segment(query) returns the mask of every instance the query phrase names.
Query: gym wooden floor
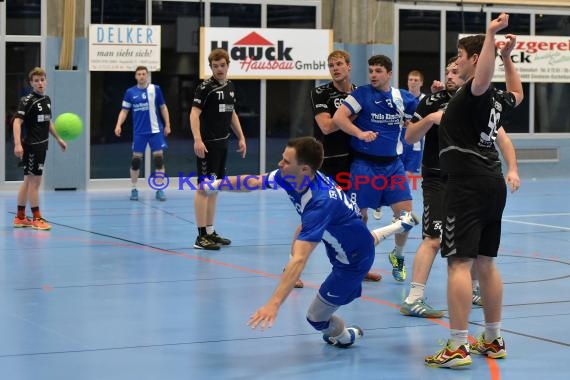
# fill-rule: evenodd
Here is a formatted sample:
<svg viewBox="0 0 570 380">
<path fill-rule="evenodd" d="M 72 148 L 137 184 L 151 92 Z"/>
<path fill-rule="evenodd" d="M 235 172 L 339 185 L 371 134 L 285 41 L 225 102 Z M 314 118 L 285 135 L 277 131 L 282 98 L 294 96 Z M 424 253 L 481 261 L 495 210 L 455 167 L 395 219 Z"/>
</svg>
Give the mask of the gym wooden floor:
<svg viewBox="0 0 570 380">
<path fill-rule="evenodd" d="M 475 356 L 472 367 L 460 370 L 433 369 L 423 365 L 423 357 L 439 349 L 438 341 L 448 339 L 448 319 L 434 320 L 400 316 L 398 306 L 408 291 L 413 256 L 420 241 L 421 229 L 412 230 L 406 249 L 408 280 L 403 284 L 393 281 L 386 253 L 394 246 L 390 239 L 378 248 L 374 268 L 385 276 L 380 283 L 364 283 L 363 297 L 339 311 L 344 320 L 364 328 L 364 338 L 347 350 L 326 345 L 305 320 L 306 310 L 330 267 L 321 245 L 314 253 L 302 277 L 307 287 L 294 291 L 282 307 L 274 328 L 261 332 L 252 330 L 245 325 L 252 312 L 267 301 L 288 258 L 292 234 L 299 220 L 284 191 L 263 191 L 245 194 L 220 193 L 216 228 L 219 233 L 232 239 L 232 245 L 214 253 L 192 249 L 196 234 L 192 191 L 167 189 L 167 202 L 158 202 L 142 179 L 139 202 L 128 201 L 130 189 L 78 192 L 42 192 L 41 209 L 54 228 L 50 231 L 12 228 L 16 192 L 0 192 L 0 244 L 0 378 L 13 380 L 112 379 L 416 379 L 564 379 L 570 354 L 570 180 L 524 180 L 520 192 L 509 195 L 504 217 L 502 246 L 498 262 L 505 284 L 503 334 L 509 351 L 507 359 L 495 361 Z M 446 264 L 439 256 L 434 264 L 426 292 L 431 305 L 446 309 Z M 470 334 L 475 337 L 482 329 L 482 310 L 474 307 L 470 319 Z M 421 214 L 421 193 L 416 190 L 414 209 Z M 386 208 L 381 222 L 372 220 L 371 226 L 389 223 Z"/>
</svg>

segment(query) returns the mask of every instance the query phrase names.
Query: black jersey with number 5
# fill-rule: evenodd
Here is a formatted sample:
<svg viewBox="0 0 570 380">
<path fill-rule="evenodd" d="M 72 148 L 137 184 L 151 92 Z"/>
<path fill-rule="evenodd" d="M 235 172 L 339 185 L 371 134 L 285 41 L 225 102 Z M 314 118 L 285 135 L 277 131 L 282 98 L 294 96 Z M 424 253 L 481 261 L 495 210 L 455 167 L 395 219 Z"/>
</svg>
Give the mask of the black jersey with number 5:
<svg viewBox="0 0 570 380">
<path fill-rule="evenodd" d="M 196 90 L 192 106 L 200 108 L 202 111 L 200 115 L 200 131 L 203 141 L 221 140 L 229 137 L 232 115 L 236 101 L 235 94 L 235 89 L 232 82 L 228 80 L 225 84 L 221 84 L 212 77 L 210 77 L 200 84 Z"/>
<path fill-rule="evenodd" d="M 482 96 L 474 96 L 471 91 L 472 79 L 463 85 L 449 102 L 439 129 L 440 166 L 444 172 L 451 175 L 481 175 L 502 176 L 501 167 L 499 156 L 494 144 L 498 129 L 502 127 L 505 115 L 512 111 L 516 105 L 515 98 L 513 94 L 499 90 L 491 86 Z"/>
<path fill-rule="evenodd" d="M 48 143 L 50 122 L 52 114 L 51 111 L 51 103 L 50 98 L 46 95 L 41 95 L 33 92 L 28 95 L 21 98 L 15 117 L 23 120 L 23 125 L 21 133 L 21 143 L 31 148 L 39 150 L 47 149 Z"/>
</svg>

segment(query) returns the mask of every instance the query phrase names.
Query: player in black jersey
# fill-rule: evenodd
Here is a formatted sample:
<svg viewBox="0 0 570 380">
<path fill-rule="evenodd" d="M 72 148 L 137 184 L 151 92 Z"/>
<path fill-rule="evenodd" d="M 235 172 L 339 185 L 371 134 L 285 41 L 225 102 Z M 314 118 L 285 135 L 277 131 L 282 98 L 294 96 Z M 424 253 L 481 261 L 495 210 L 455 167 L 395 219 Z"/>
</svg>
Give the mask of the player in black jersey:
<svg viewBox="0 0 570 380">
<path fill-rule="evenodd" d="M 351 66 L 349 53 L 341 50 L 335 50 L 328 55 L 327 59 L 332 81 L 324 85 L 318 86 L 311 91 L 311 101 L 314 117 L 313 133 L 315 138 L 323 143 L 324 159 L 320 171 L 336 181 L 339 174 L 350 172 L 351 157 L 350 152 L 350 142 L 351 136 L 342 131 L 333 122 L 332 117 L 343 101 L 356 87 L 351 81 L 350 76 Z M 370 271 L 364 278 L 369 281 L 381 281 L 382 275 Z M 294 287 L 300 288 L 304 286 L 302 280 L 298 279 Z M 300 231 L 299 226 L 293 239 L 295 239 Z"/>
<path fill-rule="evenodd" d="M 44 69 L 37 67 L 30 71 L 28 77 L 32 90 L 30 94 L 21 98 L 13 123 L 14 145 L 14 153 L 22 162 L 24 166 L 24 180 L 19 190 L 17 198 L 17 213 L 13 222 L 13 227 L 30 227 L 40 230 L 48 230 L 52 228 L 42 216 L 39 207 L 39 192 L 48 145 L 49 133 L 55 138 L 63 151 L 67 148 L 66 144 L 58 135 L 51 120 L 51 102 L 49 97 L 45 94 L 47 83 L 46 73 Z M 33 220 L 25 215 L 25 209 L 28 202 L 31 208 Z"/>
<path fill-rule="evenodd" d="M 505 115 L 512 111 L 523 99 L 523 90 L 520 78 L 511 59 L 511 54 L 516 42 L 516 36 L 505 34 L 505 40 L 495 42 L 496 33 L 508 26 L 508 15 L 503 13 L 489 23 L 486 35 L 471 36 L 459 39 L 457 67 L 460 77 L 466 81 L 449 102 L 440 124 L 439 133 L 440 165 L 443 173 L 447 176 L 443 202 L 444 207 L 441 246 L 442 256 L 448 259 L 448 301 L 451 336 L 446 346 L 434 355 L 425 358 L 425 364 L 435 367 L 458 367 L 472 364 L 470 352 L 486 355 L 490 358 L 502 358 L 506 356 L 505 344 L 500 334 L 501 309 L 503 289 L 501 277 L 494 261 L 497 255 L 500 242 L 502 212 L 506 201 L 506 188 L 497 151 L 494 144 L 500 131 Z M 485 331 L 474 346 L 468 343 L 468 319 L 471 308 L 471 293 L 472 289 L 470 271 L 472 265 L 476 266 L 480 281 L 485 319 Z M 507 92 L 499 90 L 491 86 L 496 56 L 496 43 L 504 66 Z"/>
<path fill-rule="evenodd" d="M 197 157 L 197 167 L 198 183 L 202 183 L 202 179 L 211 177 L 222 178 L 226 173 L 226 167 L 228 143 L 231 128 L 238 139 L 238 150 L 245 159 L 246 151 L 246 143 L 239 119 L 234 108 L 236 101 L 234 84 L 226 78 L 229 66 L 229 55 L 224 49 L 213 49 L 208 58 L 213 75 L 200 84 L 196 90 L 190 114 L 190 120 L 191 128 L 194 139 L 194 151 Z M 195 249 L 219 250 L 221 245 L 230 245 L 231 241 L 217 234 L 214 227 L 214 222 L 217 200 L 217 194 L 207 196 L 203 190 L 197 190 L 195 196 L 194 204 L 198 231 L 198 236 L 194 245 Z"/>
</svg>

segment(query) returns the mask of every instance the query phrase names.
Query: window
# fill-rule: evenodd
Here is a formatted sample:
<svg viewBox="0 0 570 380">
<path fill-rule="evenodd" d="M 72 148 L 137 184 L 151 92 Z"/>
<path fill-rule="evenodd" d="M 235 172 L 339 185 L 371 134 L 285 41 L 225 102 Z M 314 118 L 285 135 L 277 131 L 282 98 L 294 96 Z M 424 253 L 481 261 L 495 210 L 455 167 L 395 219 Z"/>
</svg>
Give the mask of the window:
<svg viewBox="0 0 570 380">
<path fill-rule="evenodd" d="M 91 132 L 90 175 L 92 179 L 111 178 L 127 178 L 129 174 L 129 165 L 131 154 L 132 130 L 131 115 L 123 125 L 123 134 L 119 139 L 113 134 L 125 90 L 136 83 L 133 72 L 91 72 Z M 145 10 L 145 0 L 117 0 L 113 1 L 93 0 L 91 4 L 91 22 L 103 24 L 145 24 L 146 17 Z M 144 176 L 144 165 L 140 173 Z"/>
<path fill-rule="evenodd" d="M 41 0 L 11 0 L 6 2 L 6 35 L 41 35 Z"/>
<path fill-rule="evenodd" d="M 535 110 L 535 132 L 570 132 L 570 119 L 567 115 L 568 104 L 568 100 L 570 96 L 570 83 L 536 83 Z M 536 35 L 561 36 L 570 36 L 570 16 L 544 15 L 536 15 Z"/>
<path fill-rule="evenodd" d="M 286 141 L 294 137 L 312 135 L 313 118 L 310 100 L 310 92 L 316 83 L 311 80 L 267 80 L 267 139 L 266 168 L 270 170 L 276 168 L 281 158 Z M 316 8 L 309 6 L 282 6 L 268 5 L 267 28 L 297 28 L 314 29 L 316 25 Z"/>
<path fill-rule="evenodd" d="M 440 12 L 436 11 L 414 10 L 400 10 L 399 51 L 399 78 L 398 82 L 401 88 L 407 89 L 407 77 L 409 72 L 413 70 L 417 70 L 423 73 L 424 77 L 423 93 L 429 93 L 431 84 L 433 80 L 441 80 L 440 75 L 440 42 L 441 38 L 440 31 Z"/>
</svg>

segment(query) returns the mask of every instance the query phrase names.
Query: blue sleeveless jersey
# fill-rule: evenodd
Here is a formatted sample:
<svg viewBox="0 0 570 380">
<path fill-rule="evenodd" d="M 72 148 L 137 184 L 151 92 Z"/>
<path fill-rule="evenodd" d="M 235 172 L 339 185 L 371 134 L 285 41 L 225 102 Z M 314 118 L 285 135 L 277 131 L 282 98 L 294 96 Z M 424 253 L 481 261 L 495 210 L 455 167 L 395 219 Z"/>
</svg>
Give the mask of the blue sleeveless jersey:
<svg viewBox="0 0 570 380">
<path fill-rule="evenodd" d="M 297 239 L 302 241 L 317 242 L 323 241 L 326 247 L 326 251 L 330 261 L 334 266 L 356 268 L 370 264 L 370 256 L 374 257 L 373 240 L 372 235 L 362 220 L 358 206 L 350 201 L 342 190 L 338 188 L 335 183 L 318 171 L 310 185 L 302 192 L 297 192 L 292 185 L 284 180 L 279 169 L 268 174 L 268 184 L 277 185 L 284 189 L 301 217 L 302 229 Z"/>
<path fill-rule="evenodd" d="M 353 136 L 351 140 L 351 146 L 354 151 L 376 156 L 396 156 L 402 153 L 401 133 L 404 119 L 411 119 L 418 103 L 417 97 L 405 90 L 400 90 L 392 88 L 387 92 L 376 89 L 369 84 L 364 86 L 360 86 L 345 99 L 343 104 L 347 106 L 353 114 L 359 115 L 353 123 L 363 131 L 373 131 L 379 133 L 378 138 L 371 142 L 364 142 Z"/>
<path fill-rule="evenodd" d="M 163 132 L 164 128 L 164 123 L 160 112 L 160 108 L 165 102 L 162 92 L 159 86 L 150 83 L 146 88 L 142 89 L 135 86 L 128 89 L 125 93 L 121 108 L 132 111 L 133 119 L 133 128 L 134 134 L 153 134 Z"/>
</svg>

